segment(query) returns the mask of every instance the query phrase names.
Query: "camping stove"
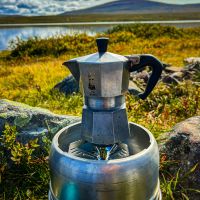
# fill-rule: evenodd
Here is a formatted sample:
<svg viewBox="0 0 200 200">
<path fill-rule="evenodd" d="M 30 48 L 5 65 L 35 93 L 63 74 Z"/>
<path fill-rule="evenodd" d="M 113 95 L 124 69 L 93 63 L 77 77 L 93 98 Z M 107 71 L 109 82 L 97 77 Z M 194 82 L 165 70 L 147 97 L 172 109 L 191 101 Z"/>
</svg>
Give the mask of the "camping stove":
<svg viewBox="0 0 200 200">
<path fill-rule="evenodd" d="M 54 137 L 52 143 L 50 157 L 50 169 L 51 179 L 49 195 L 49 200 L 122 200 L 161 200 L 161 196 L 159 184 L 159 154 L 157 144 L 152 134 L 145 128 L 137 124 L 128 122 L 124 95 L 128 89 L 130 72 L 137 71 L 142 69 L 147 66 L 152 67 L 152 73 L 150 77 L 144 93 L 135 92 L 139 98 L 144 99 L 150 94 L 160 77 L 162 70 L 162 65 L 156 58 L 151 55 L 141 55 L 123 56 L 107 52 L 108 38 L 98 38 L 97 41 L 98 52 L 97 53 L 70 60 L 64 63 L 69 69 L 77 81 L 83 86 L 84 96 L 84 104 L 82 116 L 82 122 L 68 126 L 59 131 Z"/>
</svg>

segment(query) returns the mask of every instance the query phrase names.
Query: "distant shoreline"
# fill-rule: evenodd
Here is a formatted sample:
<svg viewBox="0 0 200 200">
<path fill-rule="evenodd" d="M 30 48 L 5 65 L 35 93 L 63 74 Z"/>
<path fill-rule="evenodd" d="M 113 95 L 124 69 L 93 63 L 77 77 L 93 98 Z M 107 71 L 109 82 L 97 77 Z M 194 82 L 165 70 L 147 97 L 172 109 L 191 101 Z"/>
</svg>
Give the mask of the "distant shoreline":
<svg viewBox="0 0 200 200">
<path fill-rule="evenodd" d="M 92 25 L 88 23 L 101 23 L 104 25 L 106 25 L 102 23 L 114 22 L 127 23 L 133 21 L 137 21 L 138 23 L 148 21 L 169 21 L 180 20 L 189 21 L 194 20 L 194 21 L 198 20 L 199 22 L 200 18 L 200 12 L 187 12 L 189 13 L 183 12 L 185 13 L 167 13 L 145 14 L 100 14 L 78 15 L 70 15 L 62 16 L 58 15 L 52 16 L 0 16 L 0 23 L 1 25 L 5 24 L 5 25 L 9 26 L 12 24 L 16 25 L 23 24 L 31 24 L 31 25 L 35 24 L 39 25 L 48 24 L 54 24 L 59 25 L 57 24 L 66 25 L 77 25 L 82 23 L 90 25 Z"/>
<path fill-rule="evenodd" d="M 101 21 L 103 22 L 75 22 L 57 23 L 33 23 L 27 24 L 29 23 L 17 24 L 0 24 L 0 27 L 17 27 L 32 26 L 30 27 L 37 26 L 73 26 L 94 25 L 112 25 L 129 24 L 137 24 L 135 23 L 144 24 L 177 24 L 196 23 L 200 25 L 200 20 L 166 20 L 158 21 L 154 20 L 156 21 L 119 21 L 107 22 Z"/>
</svg>

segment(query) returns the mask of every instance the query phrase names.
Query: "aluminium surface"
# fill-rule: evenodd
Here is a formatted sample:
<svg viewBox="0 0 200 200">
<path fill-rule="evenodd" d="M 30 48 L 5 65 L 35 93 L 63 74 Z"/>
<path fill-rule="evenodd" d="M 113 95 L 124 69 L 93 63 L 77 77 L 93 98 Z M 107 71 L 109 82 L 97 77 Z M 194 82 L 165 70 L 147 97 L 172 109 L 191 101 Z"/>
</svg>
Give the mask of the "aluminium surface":
<svg viewBox="0 0 200 200">
<path fill-rule="evenodd" d="M 81 123 L 77 123 L 63 129 L 57 133 L 52 142 L 52 147 L 50 157 L 51 181 L 51 187 L 49 199 L 70 200 L 69 193 L 74 194 L 73 200 L 108 200 L 112 199 L 119 200 L 123 199 L 126 200 L 154 200 L 161 199 L 159 183 L 159 154 L 157 144 L 151 133 L 143 127 L 133 123 L 129 123 L 131 132 L 131 137 L 126 141 L 131 155 L 125 158 L 110 160 L 92 160 L 81 158 L 69 153 L 69 145 L 73 142 L 81 139 Z"/>
</svg>

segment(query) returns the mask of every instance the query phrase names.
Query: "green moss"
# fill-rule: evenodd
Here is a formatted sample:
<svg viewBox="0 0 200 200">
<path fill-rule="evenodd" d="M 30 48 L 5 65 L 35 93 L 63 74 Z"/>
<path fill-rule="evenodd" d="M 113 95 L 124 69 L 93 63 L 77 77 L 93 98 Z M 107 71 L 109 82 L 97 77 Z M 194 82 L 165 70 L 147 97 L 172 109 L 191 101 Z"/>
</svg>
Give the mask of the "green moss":
<svg viewBox="0 0 200 200">
<path fill-rule="evenodd" d="M 6 113 L 0 113 L 0 118 L 2 118 L 7 119 L 8 115 L 8 113 L 4 112 Z"/>
<path fill-rule="evenodd" d="M 21 114 L 17 116 L 14 121 L 14 125 L 18 127 L 22 127 L 27 125 L 31 119 L 31 116 L 26 113 L 19 113 Z"/>
</svg>

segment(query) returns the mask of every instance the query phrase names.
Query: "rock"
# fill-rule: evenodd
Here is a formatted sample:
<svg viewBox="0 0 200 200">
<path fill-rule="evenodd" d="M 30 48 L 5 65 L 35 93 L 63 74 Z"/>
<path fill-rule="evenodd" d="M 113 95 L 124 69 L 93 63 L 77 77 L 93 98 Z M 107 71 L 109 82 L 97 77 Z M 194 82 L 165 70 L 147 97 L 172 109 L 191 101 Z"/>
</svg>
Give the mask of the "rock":
<svg viewBox="0 0 200 200">
<path fill-rule="evenodd" d="M 134 72 L 130 73 L 129 86 L 128 90 L 132 95 L 136 95 L 142 92 L 146 86 L 148 81 L 151 74 L 151 71 L 150 73 L 145 70 L 144 71 L 138 72 Z"/>
<path fill-rule="evenodd" d="M 162 82 L 168 84 L 175 84 L 175 85 L 179 84 L 179 81 L 174 77 L 170 75 L 166 75 L 162 78 Z"/>
<path fill-rule="evenodd" d="M 168 73 L 180 72 L 184 69 L 182 67 L 178 67 L 170 66 L 172 67 L 167 67 L 163 70 Z"/>
<path fill-rule="evenodd" d="M 129 93 L 135 96 L 136 96 L 143 91 L 138 87 L 139 86 L 132 81 L 129 81 L 129 88 L 128 89 Z"/>
<path fill-rule="evenodd" d="M 19 133 L 18 138 L 24 142 L 26 142 L 37 137 L 39 138 L 41 136 L 45 134 L 49 134 L 53 137 L 55 133 L 61 129 L 62 128 L 68 125 L 76 122 L 81 120 L 78 117 L 59 115 L 54 114 L 48 110 L 35 107 L 28 106 L 28 105 L 11 101 L 5 100 L 0 100 L 0 135 L 1 135 L 6 123 L 16 126 L 17 130 Z"/>
<path fill-rule="evenodd" d="M 186 179 L 186 184 L 187 184 L 186 188 L 194 188 L 199 189 L 200 181 L 200 116 L 195 116 L 197 117 L 192 117 L 184 121 L 179 123 L 173 128 L 171 132 L 163 134 L 161 139 L 160 137 L 161 144 L 160 142 L 160 151 L 161 157 L 165 156 L 167 161 L 172 161 L 174 164 L 170 164 L 168 167 L 168 172 L 174 175 L 178 172 L 179 168 L 180 170 L 180 177 L 181 177 L 186 174 L 190 171 L 193 166 L 197 165 L 197 166 L 193 173 L 190 174 Z M 193 199 L 197 199 L 195 198 L 190 198 Z"/>
<path fill-rule="evenodd" d="M 171 78 L 172 77 L 179 81 L 183 81 L 184 75 L 185 75 L 184 72 L 178 71 L 180 72 L 173 72 L 175 73 L 171 74 Z"/>
<path fill-rule="evenodd" d="M 143 71 L 136 74 L 136 79 L 142 79 L 146 84 L 148 81 L 149 77 L 149 73 L 147 71 Z"/>
<path fill-rule="evenodd" d="M 200 57 L 191 57 L 184 59 L 185 64 L 193 64 L 200 63 Z"/>
<path fill-rule="evenodd" d="M 72 75 L 70 75 L 56 85 L 55 87 L 54 85 L 54 89 L 58 89 L 58 90 L 66 95 L 67 95 L 71 94 L 75 92 L 75 93 L 79 92 L 79 85 L 75 79 Z"/>
<path fill-rule="evenodd" d="M 199 63 L 191 64 L 186 66 L 185 69 L 186 70 L 198 72 L 200 72 L 200 61 Z"/>
</svg>

